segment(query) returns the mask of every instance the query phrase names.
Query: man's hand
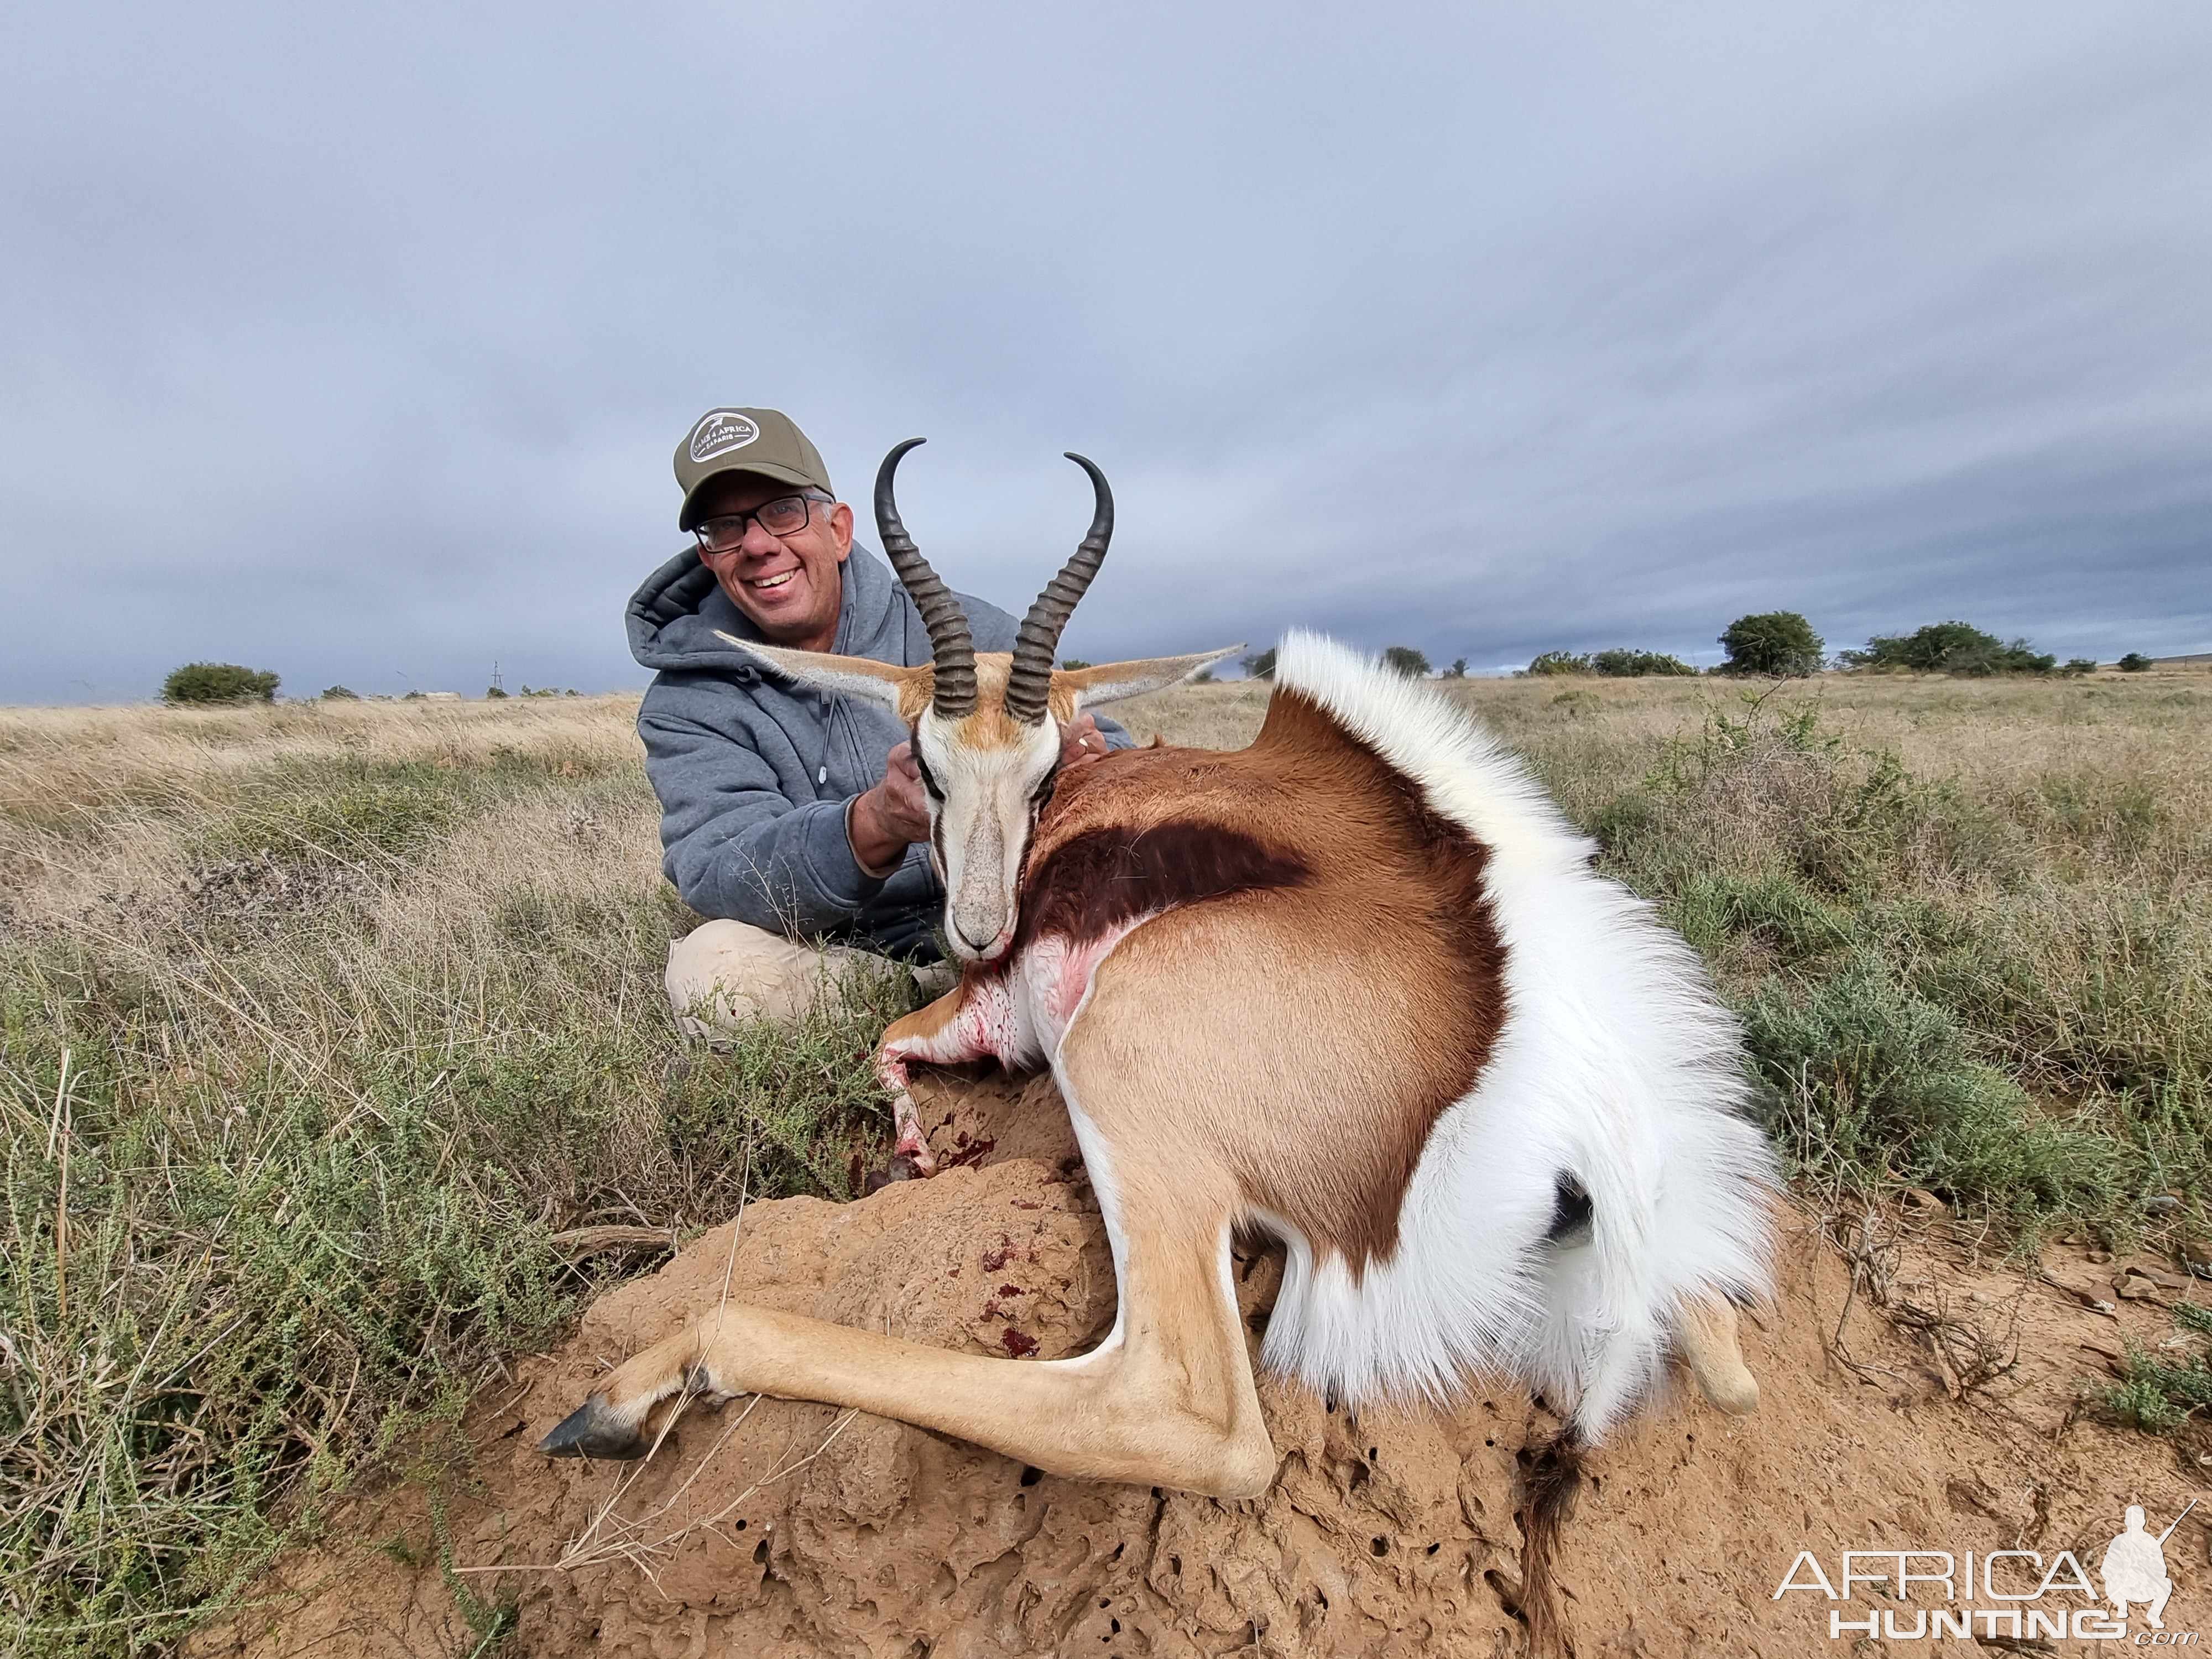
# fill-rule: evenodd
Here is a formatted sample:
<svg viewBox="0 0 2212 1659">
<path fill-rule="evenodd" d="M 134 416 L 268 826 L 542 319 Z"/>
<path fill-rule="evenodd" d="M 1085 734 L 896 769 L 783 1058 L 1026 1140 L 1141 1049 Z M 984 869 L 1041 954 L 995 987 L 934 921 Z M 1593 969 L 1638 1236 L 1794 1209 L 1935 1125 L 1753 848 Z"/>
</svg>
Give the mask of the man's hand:
<svg viewBox="0 0 2212 1659">
<path fill-rule="evenodd" d="M 1092 715 L 1085 712 L 1061 729 L 1060 765 L 1065 768 L 1099 759 L 1111 750 L 1109 741 L 1099 730 Z"/>
<path fill-rule="evenodd" d="M 889 752 L 884 778 L 855 799 L 848 817 L 848 839 L 857 860 L 866 870 L 885 870 L 896 866 L 911 843 L 927 839 L 930 831 L 927 802 L 909 742 L 901 742 Z"/>
</svg>

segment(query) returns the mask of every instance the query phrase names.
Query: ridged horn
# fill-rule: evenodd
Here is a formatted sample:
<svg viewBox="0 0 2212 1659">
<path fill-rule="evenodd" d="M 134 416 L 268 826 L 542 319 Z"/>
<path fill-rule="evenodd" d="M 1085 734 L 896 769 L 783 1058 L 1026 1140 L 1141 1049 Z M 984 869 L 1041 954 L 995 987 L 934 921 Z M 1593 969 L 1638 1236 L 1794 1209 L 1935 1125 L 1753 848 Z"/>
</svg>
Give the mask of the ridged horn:
<svg viewBox="0 0 2212 1659">
<path fill-rule="evenodd" d="M 877 476 L 872 503 L 882 549 L 921 614 L 932 644 L 934 668 L 933 708 L 942 719 L 959 719 L 973 712 L 977 698 L 975 654 L 969 623 L 960 605 L 906 532 L 895 504 L 894 476 L 902 455 L 926 441 L 915 437 L 897 444 L 886 454 Z"/>
<path fill-rule="evenodd" d="M 1059 640 L 1073 611 L 1099 570 L 1113 531 L 1114 512 L 1111 491 L 1100 469 L 1084 456 L 1068 451 L 1066 457 L 1085 471 L 1095 490 L 1094 520 L 1075 552 L 1036 600 L 1018 629 L 1003 705 L 1011 719 L 1030 724 L 1041 724 L 1047 715 L 1049 681 Z"/>
</svg>

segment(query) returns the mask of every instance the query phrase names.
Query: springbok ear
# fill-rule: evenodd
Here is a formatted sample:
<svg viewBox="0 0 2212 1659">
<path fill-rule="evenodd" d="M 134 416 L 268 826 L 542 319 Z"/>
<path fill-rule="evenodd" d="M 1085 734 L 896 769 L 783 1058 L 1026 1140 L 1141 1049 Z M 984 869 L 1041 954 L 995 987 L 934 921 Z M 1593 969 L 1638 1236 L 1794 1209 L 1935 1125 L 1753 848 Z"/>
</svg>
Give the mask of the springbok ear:
<svg viewBox="0 0 2212 1659">
<path fill-rule="evenodd" d="M 1242 643 L 1213 651 L 1192 655 L 1142 659 L 1057 672 L 1051 677 L 1054 692 L 1072 691 L 1074 711 L 1160 690 L 1186 679 L 1212 665 L 1244 650 Z"/>
<path fill-rule="evenodd" d="M 880 704 L 911 724 L 931 698 L 934 669 L 927 665 L 908 668 L 866 659 L 791 649 L 741 640 L 717 629 L 715 636 L 782 676 L 817 688 Z"/>
</svg>

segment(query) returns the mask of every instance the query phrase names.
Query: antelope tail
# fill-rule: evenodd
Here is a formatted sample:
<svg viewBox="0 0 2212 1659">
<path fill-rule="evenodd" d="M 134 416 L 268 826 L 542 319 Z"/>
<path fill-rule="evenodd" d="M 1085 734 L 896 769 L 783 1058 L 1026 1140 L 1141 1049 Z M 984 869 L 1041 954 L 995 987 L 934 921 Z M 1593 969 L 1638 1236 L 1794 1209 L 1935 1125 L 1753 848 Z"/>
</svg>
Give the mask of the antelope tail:
<svg viewBox="0 0 2212 1659">
<path fill-rule="evenodd" d="M 1529 1467 L 1524 1482 L 1524 1500 L 1520 1516 L 1523 1536 L 1522 1615 L 1528 1632 L 1530 1653 L 1537 1659 L 1572 1659 L 1573 1649 L 1560 1609 L 1553 1564 L 1560 1527 L 1572 1514 L 1582 1483 L 1582 1446 L 1577 1426 L 1571 1421 L 1544 1447 Z"/>
</svg>

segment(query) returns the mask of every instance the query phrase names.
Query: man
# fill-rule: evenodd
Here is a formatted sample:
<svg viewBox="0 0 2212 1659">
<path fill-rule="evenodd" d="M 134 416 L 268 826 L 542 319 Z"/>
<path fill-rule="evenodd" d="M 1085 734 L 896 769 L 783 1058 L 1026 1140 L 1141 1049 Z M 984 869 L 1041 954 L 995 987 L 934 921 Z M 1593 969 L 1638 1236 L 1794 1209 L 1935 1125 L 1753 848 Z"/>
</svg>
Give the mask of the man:
<svg viewBox="0 0 2212 1659">
<path fill-rule="evenodd" d="M 715 634 L 912 666 L 932 659 L 928 635 L 911 600 L 884 562 L 854 540 L 852 509 L 837 499 L 818 451 L 787 416 L 769 409 L 719 408 L 702 416 L 676 448 L 675 473 L 684 495 L 678 524 L 696 543 L 653 572 L 629 601 L 626 623 L 634 657 L 657 672 L 639 711 L 648 777 L 663 807 L 664 872 L 690 906 L 711 920 L 672 947 L 665 984 L 681 1025 L 696 1036 L 754 1014 L 795 1018 L 842 975 L 873 957 L 933 963 L 945 893 L 927 856 L 927 805 L 903 727 L 888 711 L 800 687 L 763 670 Z M 1063 764 L 1079 764 L 1131 742 L 1121 727 L 1085 714 L 1063 732 Z M 961 593 L 977 650 L 1011 651 L 1018 624 L 1005 611 Z"/>
</svg>

